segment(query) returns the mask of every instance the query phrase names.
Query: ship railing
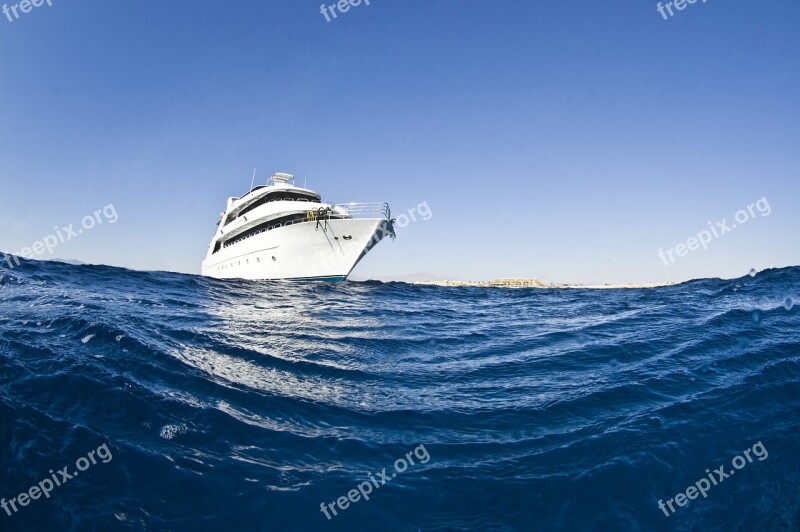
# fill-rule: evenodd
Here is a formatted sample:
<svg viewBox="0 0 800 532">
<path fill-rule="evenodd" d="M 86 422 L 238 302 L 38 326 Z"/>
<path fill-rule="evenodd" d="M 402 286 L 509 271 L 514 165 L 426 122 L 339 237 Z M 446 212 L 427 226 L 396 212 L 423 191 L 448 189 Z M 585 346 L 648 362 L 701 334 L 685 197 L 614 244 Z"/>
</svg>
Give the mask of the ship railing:
<svg viewBox="0 0 800 532">
<path fill-rule="evenodd" d="M 379 218 L 391 220 L 391 211 L 388 203 L 382 202 L 373 202 L 369 203 L 350 203 L 336 204 L 332 205 L 333 216 L 342 214 L 349 218 L 360 219 L 372 219 Z"/>
</svg>

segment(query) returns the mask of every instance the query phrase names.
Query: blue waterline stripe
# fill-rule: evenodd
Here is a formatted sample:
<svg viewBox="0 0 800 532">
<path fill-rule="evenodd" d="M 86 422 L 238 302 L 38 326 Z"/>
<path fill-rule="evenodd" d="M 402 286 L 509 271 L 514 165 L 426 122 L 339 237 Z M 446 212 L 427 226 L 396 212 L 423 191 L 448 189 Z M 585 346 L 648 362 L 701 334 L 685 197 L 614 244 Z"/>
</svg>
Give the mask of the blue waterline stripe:
<svg viewBox="0 0 800 532">
<path fill-rule="evenodd" d="M 320 277 L 310 277 L 292 278 L 280 279 L 278 280 L 293 281 L 310 281 L 333 282 L 341 282 L 346 280 L 346 276 L 322 276 Z"/>
</svg>

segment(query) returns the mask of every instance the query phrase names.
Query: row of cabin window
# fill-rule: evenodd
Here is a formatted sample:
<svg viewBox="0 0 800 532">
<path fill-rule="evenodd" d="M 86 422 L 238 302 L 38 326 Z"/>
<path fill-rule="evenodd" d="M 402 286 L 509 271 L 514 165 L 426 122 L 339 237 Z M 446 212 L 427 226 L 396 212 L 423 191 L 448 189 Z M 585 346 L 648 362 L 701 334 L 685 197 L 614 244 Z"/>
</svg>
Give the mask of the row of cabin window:
<svg viewBox="0 0 800 532">
<path fill-rule="evenodd" d="M 269 230 L 275 229 L 280 227 L 308 221 L 306 214 L 295 214 L 293 215 L 285 216 L 272 221 L 261 224 L 249 230 L 230 242 L 226 242 L 223 247 L 227 248 L 227 247 L 238 243 L 246 239 Z M 215 249 L 214 254 L 219 250 L 219 244 Z"/>
<path fill-rule="evenodd" d="M 242 216 L 256 208 L 270 202 L 279 201 L 293 201 L 316 202 L 320 201 L 320 196 L 311 196 L 295 193 L 284 193 L 271 193 L 250 205 L 240 212 L 231 214 L 226 220 L 225 225 L 230 223 L 239 217 Z"/>
</svg>

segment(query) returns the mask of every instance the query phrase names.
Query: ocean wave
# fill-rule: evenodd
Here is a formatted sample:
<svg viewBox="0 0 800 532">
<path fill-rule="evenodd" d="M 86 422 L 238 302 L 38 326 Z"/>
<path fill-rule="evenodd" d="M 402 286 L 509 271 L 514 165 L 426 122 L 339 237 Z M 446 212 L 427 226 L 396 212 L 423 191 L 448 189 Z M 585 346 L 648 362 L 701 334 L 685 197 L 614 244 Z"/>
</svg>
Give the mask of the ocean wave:
<svg viewBox="0 0 800 532">
<path fill-rule="evenodd" d="M 138 272 L 110 267 L 24 261 L 12 270 L 0 265 L 0 437 L 4 465 L 0 496 L 9 499 L 106 442 L 114 460 L 95 465 L 47 497 L 0 518 L 1 529 L 169 529 L 318 530 L 324 528 L 460 530 L 735 528 L 797 529 L 800 524 L 800 459 L 797 450 L 800 404 L 800 268 L 775 269 L 733 280 L 707 279 L 658 288 L 622 290 L 453 288 L 378 282 L 327 284 L 219 280 L 160 272 Z M 736 476 L 667 518 L 657 506 L 760 440 L 769 451 L 769 459 L 749 464 Z M 319 510 L 422 443 L 430 453 L 430 462 L 414 465 L 330 521 Z"/>
</svg>

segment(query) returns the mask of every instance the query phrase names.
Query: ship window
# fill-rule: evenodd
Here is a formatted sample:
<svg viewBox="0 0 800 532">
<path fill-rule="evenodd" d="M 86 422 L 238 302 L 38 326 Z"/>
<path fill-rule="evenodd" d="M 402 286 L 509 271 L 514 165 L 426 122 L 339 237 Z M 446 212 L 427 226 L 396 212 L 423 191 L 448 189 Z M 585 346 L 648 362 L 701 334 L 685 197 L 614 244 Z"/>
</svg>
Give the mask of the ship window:
<svg viewBox="0 0 800 532">
<path fill-rule="evenodd" d="M 297 213 L 281 217 L 258 225 L 238 235 L 232 240 L 225 242 L 221 247 L 226 248 L 236 244 L 258 234 L 280 228 L 300 223 L 315 223 L 315 220 L 308 220 L 307 215 L 304 211 L 303 213 Z"/>
<path fill-rule="evenodd" d="M 318 202 L 321 200 L 320 196 L 297 192 L 287 191 L 277 191 L 268 194 L 248 206 L 241 211 L 230 215 L 226 220 L 225 225 L 255 209 L 267 203 L 278 201 L 291 201 Z"/>
</svg>

